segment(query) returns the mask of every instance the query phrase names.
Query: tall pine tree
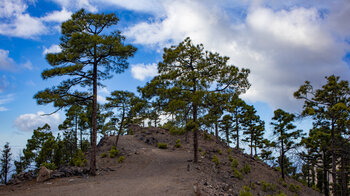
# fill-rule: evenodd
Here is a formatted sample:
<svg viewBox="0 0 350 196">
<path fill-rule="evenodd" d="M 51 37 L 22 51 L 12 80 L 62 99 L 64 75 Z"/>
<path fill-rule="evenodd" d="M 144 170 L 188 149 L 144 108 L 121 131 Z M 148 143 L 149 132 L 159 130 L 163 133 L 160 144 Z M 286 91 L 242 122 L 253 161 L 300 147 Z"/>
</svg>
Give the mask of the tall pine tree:
<svg viewBox="0 0 350 196">
<path fill-rule="evenodd" d="M 110 27 L 117 25 L 118 19 L 114 14 L 96 14 L 86 13 L 85 10 L 81 10 L 72 15 L 71 19 L 63 23 L 61 30 L 62 34 L 60 46 L 62 51 L 58 53 L 51 53 L 46 55 L 46 59 L 53 68 L 46 70 L 41 75 L 45 79 L 61 76 L 65 76 L 65 80 L 59 85 L 52 88 L 41 91 L 34 96 L 39 104 L 45 104 L 53 102 L 55 107 L 61 108 L 67 106 L 63 100 L 68 97 L 76 97 L 83 101 L 92 101 L 92 129 L 90 161 L 90 175 L 96 175 L 96 155 L 97 121 L 97 87 L 102 85 L 101 81 L 110 78 L 112 72 L 117 73 L 121 73 L 128 67 L 127 58 L 133 55 L 136 50 L 133 46 L 124 44 L 124 38 L 119 31 L 110 31 Z M 76 89 L 79 86 L 83 88 L 88 87 L 89 93 L 85 96 L 80 96 Z"/>
</svg>

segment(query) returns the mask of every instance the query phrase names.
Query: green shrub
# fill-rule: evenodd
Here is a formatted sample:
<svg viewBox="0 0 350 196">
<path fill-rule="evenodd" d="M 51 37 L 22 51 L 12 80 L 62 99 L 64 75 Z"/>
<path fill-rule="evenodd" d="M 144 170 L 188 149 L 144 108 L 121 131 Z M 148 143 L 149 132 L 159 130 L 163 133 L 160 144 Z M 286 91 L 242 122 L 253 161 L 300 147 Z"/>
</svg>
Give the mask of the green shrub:
<svg viewBox="0 0 350 196">
<path fill-rule="evenodd" d="M 120 156 L 118 159 L 118 163 L 120 163 L 124 162 L 125 158 L 124 156 Z"/>
<path fill-rule="evenodd" d="M 236 169 L 234 167 L 233 172 L 233 176 L 238 179 L 242 180 L 243 178 L 242 174 L 240 173 L 242 172 L 240 172 Z"/>
<path fill-rule="evenodd" d="M 158 148 L 163 149 L 167 149 L 167 144 L 165 143 L 159 143 L 157 144 Z"/>
<path fill-rule="evenodd" d="M 287 196 L 285 193 L 281 192 L 279 193 L 278 193 L 274 196 Z"/>
<path fill-rule="evenodd" d="M 110 150 L 109 153 L 110 158 L 115 158 L 118 154 L 119 156 L 119 151 L 120 150 L 116 149 L 115 145 L 113 145 Z"/>
<path fill-rule="evenodd" d="M 204 157 L 206 155 L 206 151 L 202 151 L 204 152 L 201 152 L 201 155 Z"/>
<path fill-rule="evenodd" d="M 229 156 L 229 161 L 232 162 L 233 160 L 233 158 L 230 154 Z"/>
<path fill-rule="evenodd" d="M 249 191 L 251 190 L 248 186 L 244 186 L 243 189 L 242 191 L 241 189 L 239 196 L 253 196 L 253 194 Z"/>
<path fill-rule="evenodd" d="M 300 190 L 301 189 L 300 186 L 292 184 L 290 184 L 289 187 L 289 189 L 291 192 L 298 193 Z"/>
<path fill-rule="evenodd" d="M 262 191 L 266 192 L 271 191 L 275 191 L 276 189 L 276 185 L 272 185 L 269 183 L 264 182 L 266 181 L 261 181 L 261 185 Z"/>
<path fill-rule="evenodd" d="M 45 162 L 41 164 L 41 166 L 45 166 L 47 169 L 54 170 L 57 168 L 55 164 L 53 163 L 49 163 Z"/>
<path fill-rule="evenodd" d="M 213 162 L 217 165 L 221 164 L 220 163 L 220 160 L 219 159 L 215 154 L 212 159 Z"/>
<path fill-rule="evenodd" d="M 245 164 L 241 170 L 242 173 L 246 174 L 250 173 L 251 169 L 250 165 L 246 164 Z"/>
<path fill-rule="evenodd" d="M 230 155 L 232 151 L 232 149 L 230 148 L 228 148 L 227 151 L 228 154 Z"/>
<path fill-rule="evenodd" d="M 320 192 L 320 190 L 316 185 L 312 185 L 312 187 L 311 188 L 316 191 Z"/>
<path fill-rule="evenodd" d="M 204 140 L 210 140 L 208 141 L 212 140 L 212 139 L 211 135 L 206 132 L 204 132 L 203 135 Z"/>
<path fill-rule="evenodd" d="M 181 146 L 181 142 L 180 144 L 181 140 L 179 139 L 177 139 L 176 142 L 175 146 L 176 148 L 180 148 Z"/>
<path fill-rule="evenodd" d="M 173 127 L 169 129 L 170 134 L 173 135 L 184 135 L 186 132 L 187 131 L 183 128 L 181 128 Z"/>
<path fill-rule="evenodd" d="M 86 166 L 84 165 L 88 162 L 87 161 L 84 154 L 81 150 L 77 150 L 72 160 L 71 161 L 71 165 L 81 167 Z"/>
<path fill-rule="evenodd" d="M 218 151 L 218 154 L 222 155 L 222 150 L 220 148 Z"/>
<path fill-rule="evenodd" d="M 232 170 L 233 169 L 237 168 L 239 164 L 237 159 L 233 159 L 231 165 Z"/>
<path fill-rule="evenodd" d="M 134 130 L 133 129 L 129 129 L 128 131 L 128 135 L 134 135 Z"/>
<path fill-rule="evenodd" d="M 201 152 L 202 150 L 202 148 L 198 148 L 198 151 Z"/>
<path fill-rule="evenodd" d="M 104 158 L 108 156 L 109 155 L 105 152 L 103 152 L 100 156 L 102 157 L 100 158 Z"/>
</svg>

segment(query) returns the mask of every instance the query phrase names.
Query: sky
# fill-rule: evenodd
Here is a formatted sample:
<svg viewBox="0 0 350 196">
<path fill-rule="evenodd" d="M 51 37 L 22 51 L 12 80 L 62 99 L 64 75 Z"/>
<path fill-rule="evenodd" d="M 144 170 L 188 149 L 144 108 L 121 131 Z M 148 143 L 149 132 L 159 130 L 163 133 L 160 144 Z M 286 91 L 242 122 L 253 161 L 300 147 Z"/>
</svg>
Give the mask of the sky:
<svg viewBox="0 0 350 196">
<path fill-rule="evenodd" d="M 350 80 L 350 2 L 346 0 L 284 0 L 243 0 L 239 1 L 227 0 L 75 0 L 0 0 L 0 147 L 9 141 L 15 155 L 26 145 L 26 140 L 30 138 L 34 129 L 48 122 L 55 131 L 64 118 L 64 113 L 60 112 L 50 116 L 41 115 L 56 110 L 50 105 L 43 106 L 37 105 L 33 97 L 36 92 L 60 83 L 60 78 L 45 80 L 41 79 L 41 72 L 49 67 L 44 54 L 60 52 L 60 24 L 70 18 L 71 14 L 82 8 L 93 13 L 115 13 L 121 21 L 112 30 L 120 30 L 126 38 L 126 43 L 134 45 L 138 50 L 133 58 L 129 59 L 129 69 L 104 82 L 107 87 L 99 89 L 99 102 L 103 103 L 110 92 L 117 90 L 128 90 L 136 93 L 137 86 L 142 86 L 157 74 L 157 65 L 162 59 L 163 48 L 176 45 L 189 36 L 195 44 L 203 43 L 206 50 L 217 52 L 230 58 L 229 63 L 238 67 L 251 69 L 249 80 L 252 86 L 242 97 L 246 102 L 254 105 L 262 119 L 266 121 L 266 129 L 271 133 L 269 122 L 275 109 L 279 108 L 298 114 L 302 109 L 302 102 L 295 99 L 292 94 L 308 79 L 317 89 L 325 83 L 324 77 L 334 74 L 339 76 L 344 80 Z M 297 126 L 306 130 L 310 128 L 310 120 L 297 121 Z"/>
</svg>

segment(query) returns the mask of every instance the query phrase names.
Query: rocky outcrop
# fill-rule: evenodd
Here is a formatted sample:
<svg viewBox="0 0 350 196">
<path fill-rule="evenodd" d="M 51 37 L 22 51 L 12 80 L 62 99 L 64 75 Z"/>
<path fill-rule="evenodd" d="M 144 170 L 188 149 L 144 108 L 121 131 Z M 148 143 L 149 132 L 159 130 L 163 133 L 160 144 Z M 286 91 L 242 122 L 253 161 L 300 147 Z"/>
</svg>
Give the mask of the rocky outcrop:
<svg viewBox="0 0 350 196">
<path fill-rule="evenodd" d="M 37 182 L 43 182 L 51 178 L 51 174 L 54 172 L 52 170 L 48 169 L 44 166 L 41 166 L 40 171 L 39 169 L 38 175 L 36 179 Z"/>
</svg>

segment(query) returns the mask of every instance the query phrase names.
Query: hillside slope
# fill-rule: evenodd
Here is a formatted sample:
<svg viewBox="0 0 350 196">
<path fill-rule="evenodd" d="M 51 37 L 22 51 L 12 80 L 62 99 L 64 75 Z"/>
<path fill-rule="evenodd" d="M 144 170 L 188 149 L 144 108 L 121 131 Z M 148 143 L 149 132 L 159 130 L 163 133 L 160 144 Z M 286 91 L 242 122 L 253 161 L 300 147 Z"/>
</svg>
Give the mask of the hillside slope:
<svg viewBox="0 0 350 196">
<path fill-rule="evenodd" d="M 172 136 L 167 130 L 155 128 L 144 128 L 133 126 L 134 135 L 121 136 L 118 146 L 120 153 L 126 160 L 122 163 L 118 163 L 118 158 L 101 158 L 101 154 L 110 150 L 115 140 L 115 135 L 102 139 L 98 147 L 98 155 L 97 164 L 99 168 L 97 177 L 82 176 L 52 179 L 43 183 L 38 183 L 31 181 L 15 185 L 0 187 L 0 195 L 122 195 L 218 195 L 238 195 L 244 185 L 250 186 L 252 195 L 275 195 L 280 191 L 288 195 L 298 194 L 308 196 L 321 194 L 303 186 L 292 179 L 286 179 L 286 183 L 280 181 L 280 174 L 262 162 L 255 160 L 239 151 L 232 149 L 231 156 L 238 161 L 237 171 L 241 170 L 245 165 L 249 165 L 251 171 L 246 174 L 242 174 L 242 178 L 237 177 L 232 170 L 227 148 L 222 142 L 213 139 L 205 140 L 200 136 L 199 145 L 201 152 L 200 162 L 196 164 L 192 163 L 192 145 L 190 136 L 187 143 L 185 136 Z M 167 143 L 168 149 L 160 149 L 156 146 L 158 142 Z M 290 184 L 297 185 L 302 188 L 295 192 L 290 191 Z M 181 142 L 181 148 L 175 148 L 175 143 L 179 138 Z M 215 164 L 212 160 L 215 155 L 221 163 Z"/>
</svg>

